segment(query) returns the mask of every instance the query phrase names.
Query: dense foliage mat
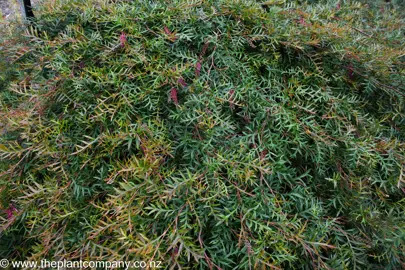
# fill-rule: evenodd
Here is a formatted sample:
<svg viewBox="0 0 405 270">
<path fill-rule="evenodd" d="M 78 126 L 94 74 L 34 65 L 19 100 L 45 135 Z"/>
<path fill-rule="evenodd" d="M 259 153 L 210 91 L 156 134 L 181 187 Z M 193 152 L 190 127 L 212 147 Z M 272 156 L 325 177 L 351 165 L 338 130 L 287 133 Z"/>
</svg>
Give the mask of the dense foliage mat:
<svg viewBox="0 0 405 270">
<path fill-rule="evenodd" d="M 250 269 L 263 268 L 286 269 L 398 269 L 405 266 L 405 122 L 404 15 L 397 2 L 373 1 L 372 7 L 363 2 L 337 1 L 269 1 L 265 3 L 235 0 L 189 1 L 89 1 L 73 0 L 68 2 L 51 1 L 41 7 L 28 30 L 17 28 L 2 36 L 0 91 L 1 216 L 0 257 L 9 259 L 98 260 L 161 260 L 165 267 L 192 269 Z"/>
</svg>

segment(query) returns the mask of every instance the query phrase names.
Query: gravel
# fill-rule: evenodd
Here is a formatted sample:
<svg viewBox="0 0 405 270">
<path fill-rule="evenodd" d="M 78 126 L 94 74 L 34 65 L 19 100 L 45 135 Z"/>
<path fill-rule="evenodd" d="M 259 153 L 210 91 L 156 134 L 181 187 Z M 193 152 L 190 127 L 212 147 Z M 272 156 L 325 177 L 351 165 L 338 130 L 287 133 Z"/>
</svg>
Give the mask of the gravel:
<svg viewBox="0 0 405 270">
<path fill-rule="evenodd" d="M 14 13 L 14 11 L 11 7 L 10 2 L 10 0 L 0 0 L 0 8 L 4 19 L 5 18 L 9 17 L 9 15 Z"/>
<path fill-rule="evenodd" d="M 21 14 L 21 10 L 22 12 L 19 2 L 23 0 L 0 0 L 0 7 L 1 13 L 4 19 L 11 19 L 14 17 L 19 17 Z M 35 0 L 31 0 L 31 3 L 34 5 L 36 1 Z M 17 15 L 19 16 L 14 16 Z"/>
</svg>

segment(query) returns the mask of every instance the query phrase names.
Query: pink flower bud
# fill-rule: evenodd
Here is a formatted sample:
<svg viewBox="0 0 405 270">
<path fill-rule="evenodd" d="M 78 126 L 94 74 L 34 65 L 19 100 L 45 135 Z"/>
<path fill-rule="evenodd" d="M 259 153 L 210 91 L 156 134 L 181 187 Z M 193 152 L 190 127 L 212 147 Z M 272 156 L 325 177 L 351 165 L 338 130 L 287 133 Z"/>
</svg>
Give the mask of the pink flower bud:
<svg viewBox="0 0 405 270">
<path fill-rule="evenodd" d="M 9 208 L 8 207 L 5 211 L 7 215 L 7 219 L 10 219 L 14 217 L 14 212 L 18 211 L 17 210 L 13 205 L 10 205 Z"/>
<path fill-rule="evenodd" d="M 177 105 L 179 104 L 178 101 L 177 93 L 177 89 L 176 88 L 172 88 L 170 92 L 170 97 L 173 102 Z"/>
<path fill-rule="evenodd" d="M 181 78 L 179 78 L 178 81 L 179 84 L 184 87 L 187 87 L 187 83 Z"/>
<path fill-rule="evenodd" d="M 306 23 L 304 18 L 302 16 L 299 21 L 300 24 L 306 26 L 307 26 L 307 23 Z"/>
<path fill-rule="evenodd" d="M 123 32 L 122 31 L 119 39 L 120 40 L 120 44 L 122 48 L 125 47 L 125 46 L 127 42 L 126 34 Z"/>
<path fill-rule="evenodd" d="M 164 26 L 164 31 L 167 35 L 171 35 L 172 34 L 170 30 L 169 30 L 167 26 Z"/>
<path fill-rule="evenodd" d="M 199 62 L 197 62 L 196 67 L 195 73 L 198 78 L 200 75 L 201 67 L 201 63 Z"/>
<path fill-rule="evenodd" d="M 182 79 L 184 78 L 179 78 L 177 81 L 177 83 L 184 87 L 187 87 L 187 83 Z"/>
</svg>

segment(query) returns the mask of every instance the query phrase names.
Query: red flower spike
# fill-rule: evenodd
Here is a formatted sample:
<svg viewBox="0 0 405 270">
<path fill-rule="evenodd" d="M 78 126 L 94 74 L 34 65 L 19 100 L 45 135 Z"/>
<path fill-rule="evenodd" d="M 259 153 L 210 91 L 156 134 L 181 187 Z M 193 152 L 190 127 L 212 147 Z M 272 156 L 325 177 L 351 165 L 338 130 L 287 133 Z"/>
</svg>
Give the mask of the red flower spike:
<svg viewBox="0 0 405 270">
<path fill-rule="evenodd" d="M 169 30 L 167 26 L 164 26 L 164 31 L 167 35 L 171 35 L 172 34 L 170 30 Z"/>
<path fill-rule="evenodd" d="M 173 42 L 177 39 L 174 32 L 173 34 L 166 25 L 165 27 L 164 25 L 164 31 L 170 41 Z"/>
<path fill-rule="evenodd" d="M 183 78 L 179 78 L 178 81 L 179 84 L 184 87 L 187 87 L 187 83 L 185 82 Z"/>
<path fill-rule="evenodd" d="M 172 88 L 170 92 L 170 97 L 173 102 L 177 105 L 179 104 L 178 101 L 177 93 L 177 89 L 176 88 Z"/>
<path fill-rule="evenodd" d="M 200 59 L 204 56 L 208 48 L 209 44 L 208 42 L 204 44 L 202 51 L 200 55 Z"/>
<path fill-rule="evenodd" d="M 306 23 L 304 18 L 302 16 L 299 21 L 300 24 L 306 26 L 307 26 L 307 23 Z"/>
<path fill-rule="evenodd" d="M 339 2 L 336 7 L 337 11 L 338 10 L 342 7 L 341 6 L 340 2 Z"/>
<path fill-rule="evenodd" d="M 202 66 L 200 62 L 197 62 L 196 67 L 195 73 L 198 78 L 200 75 L 201 68 Z"/>
<path fill-rule="evenodd" d="M 122 31 L 119 39 L 120 40 L 120 44 L 122 48 L 125 47 L 125 46 L 127 42 L 126 34 L 123 32 Z"/>
<path fill-rule="evenodd" d="M 8 207 L 5 211 L 7 215 L 7 219 L 10 219 L 14 217 L 14 212 L 18 211 L 17 210 L 13 205 L 10 205 L 9 208 Z"/>
</svg>

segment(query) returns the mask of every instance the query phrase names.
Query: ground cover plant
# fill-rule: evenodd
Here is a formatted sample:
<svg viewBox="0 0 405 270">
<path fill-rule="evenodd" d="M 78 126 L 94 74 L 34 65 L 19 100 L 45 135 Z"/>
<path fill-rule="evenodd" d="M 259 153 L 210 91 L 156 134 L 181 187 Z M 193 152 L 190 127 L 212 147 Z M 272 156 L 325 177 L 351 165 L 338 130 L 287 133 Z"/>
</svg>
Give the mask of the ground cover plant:
<svg viewBox="0 0 405 270">
<path fill-rule="evenodd" d="M 405 204 L 404 19 L 401 2 L 309 1 L 273 1 L 263 2 L 232 0 L 193 1 L 142 1 L 72 0 L 46 2 L 35 11 L 36 17 L 26 29 L 19 26 L 2 30 L 0 60 L 0 153 L 1 157 L 0 192 L 0 257 L 12 260 L 156 260 L 169 269 L 399 269 L 405 267 Z"/>
</svg>

